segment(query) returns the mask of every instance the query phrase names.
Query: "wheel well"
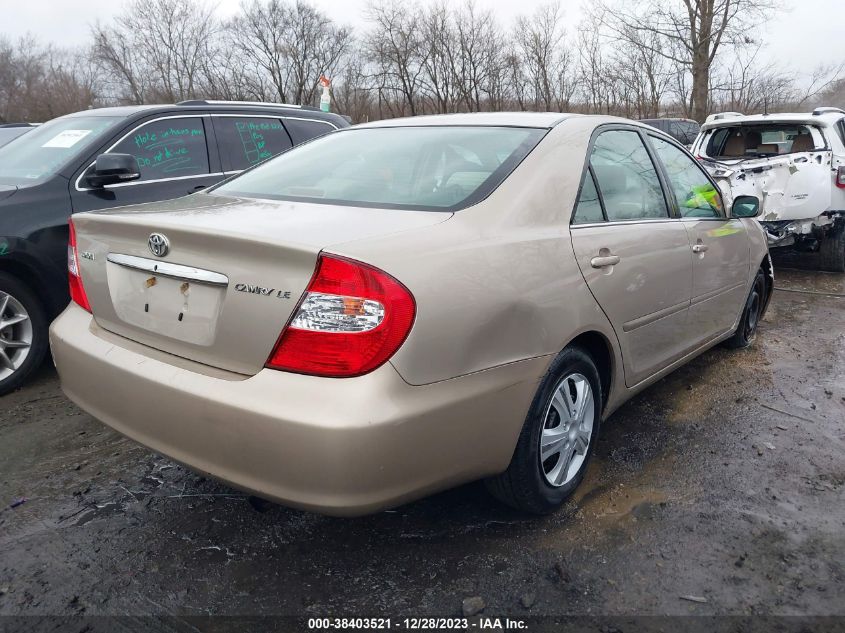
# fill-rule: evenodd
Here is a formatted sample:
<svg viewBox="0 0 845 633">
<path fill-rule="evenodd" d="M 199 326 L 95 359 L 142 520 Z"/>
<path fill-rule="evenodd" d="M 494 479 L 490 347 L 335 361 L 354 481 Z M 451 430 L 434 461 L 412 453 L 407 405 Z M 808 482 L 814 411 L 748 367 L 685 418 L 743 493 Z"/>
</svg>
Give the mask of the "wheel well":
<svg viewBox="0 0 845 633">
<path fill-rule="evenodd" d="M 38 274 L 26 265 L 14 260 L 4 260 L 0 262 L 0 272 L 9 274 L 15 277 L 28 286 L 44 308 L 53 309 L 44 299 L 39 292 L 43 285 L 42 281 Z"/>
<path fill-rule="evenodd" d="M 759 267 L 764 273 L 766 281 L 767 296 L 766 299 L 766 306 L 773 293 L 774 287 L 774 273 L 770 255 L 766 255 L 763 259 Z"/>
<path fill-rule="evenodd" d="M 609 343 L 603 335 L 595 331 L 590 331 L 581 334 L 571 341 L 569 345 L 579 347 L 588 353 L 595 363 L 598 370 L 601 383 L 603 404 L 606 404 L 612 383 L 612 373 L 614 365 L 612 351 Z"/>
</svg>

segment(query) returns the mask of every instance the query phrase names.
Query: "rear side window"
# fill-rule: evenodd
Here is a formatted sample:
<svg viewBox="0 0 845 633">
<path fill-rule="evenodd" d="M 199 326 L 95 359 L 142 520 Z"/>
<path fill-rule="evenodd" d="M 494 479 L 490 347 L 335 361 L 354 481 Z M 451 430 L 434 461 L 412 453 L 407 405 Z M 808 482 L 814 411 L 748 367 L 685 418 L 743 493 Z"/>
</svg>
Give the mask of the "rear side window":
<svg viewBox="0 0 845 633">
<path fill-rule="evenodd" d="M 614 130 L 601 133 L 596 139 L 590 161 L 605 207 L 608 221 L 614 221 L 663 218 L 670 217 L 657 173 L 645 146 L 637 132 L 626 130 Z"/>
<path fill-rule="evenodd" d="M 214 117 L 213 120 L 224 171 L 240 171 L 272 157 L 291 147 L 292 143 L 280 119 L 260 117 Z"/>
<path fill-rule="evenodd" d="M 573 224 L 583 224 L 600 222 L 604 221 L 603 213 L 591 170 L 587 170 L 573 219 Z"/>
<path fill-rule="evenodd" d="M 335 127 L 325 122 L 306 120 L 293 118 L 287 118 L 285 122 L 293 144 L 296 145 L 312 139 L 316 137 L 324 135 L 335 130 Z"/>
<path fill-rule="evenodd" d="M 141 175 L 139 180 L 146 181 L 209 174 L 209 160 L 204 125 L 201 117 L 185 117 L 156 120 L 143 125 L 117 144 L 110 152 L 129 154 L 135 158 Z"/>
<path fill-rule="evenodd" d="M 837 123 L 836 128 L 837 132 L 844 146 L 845 144 L 845 119 L 842 119 Z"/>
<path fill-rule="evenodd" d="M 724 217 L 722 202 L 720 194 L 693 159 L 688 156 L 681 150 L 669 143 L 656 137 L 650 137 L 656 153 L 663 164 L 680 213 L 682 217 L 720 218 Z"/>
</svg>

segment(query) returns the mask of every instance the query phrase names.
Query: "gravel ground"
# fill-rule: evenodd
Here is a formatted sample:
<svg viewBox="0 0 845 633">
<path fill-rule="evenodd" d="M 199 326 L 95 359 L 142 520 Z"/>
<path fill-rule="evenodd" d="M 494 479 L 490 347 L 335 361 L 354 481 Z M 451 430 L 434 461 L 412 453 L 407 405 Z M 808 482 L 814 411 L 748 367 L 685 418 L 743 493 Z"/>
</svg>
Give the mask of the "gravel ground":
<svg viewBox="0 0 845 633">
<path fill-rule="evenodd" d="M 745 351 L 712 350 L 636 397 L 607 422 L 587 477 L 576 497 L 554 516 L 536 518 L 519 515 L 494 502 L 478 483 L 363 519 L 328 518 L 259 502 L 190 472 L 112 432 L 62 397 L 53 367 L 45 366 L 33 384 L 0 399 L 0 505 L 26 496 L 25 504 L 0 511 L 0 615 L 218 615 L 379 616 L 460 615 L 464 607 L 499 616 L 634 615 L 845 615 L 845 276 L 786 269 L 781 261 L 774 299 L 754 347 Z"/>
</svg>

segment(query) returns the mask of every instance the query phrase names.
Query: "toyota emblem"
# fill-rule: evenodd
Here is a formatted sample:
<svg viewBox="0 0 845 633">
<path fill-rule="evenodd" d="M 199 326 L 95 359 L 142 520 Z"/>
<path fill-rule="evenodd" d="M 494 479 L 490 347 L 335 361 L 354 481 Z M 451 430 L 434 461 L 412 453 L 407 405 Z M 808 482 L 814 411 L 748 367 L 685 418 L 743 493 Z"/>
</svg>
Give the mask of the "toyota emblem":
<svg viewBox="0 0 845 633">
<path fill-rule="evenodd" d="M 168 254 L 170 246 L 167 238 L 163 235 L 159 233 L 152 233 L 148 240 L 148 245 L 151 252 L 158 257 L 163 257 Z"/>
</svg>

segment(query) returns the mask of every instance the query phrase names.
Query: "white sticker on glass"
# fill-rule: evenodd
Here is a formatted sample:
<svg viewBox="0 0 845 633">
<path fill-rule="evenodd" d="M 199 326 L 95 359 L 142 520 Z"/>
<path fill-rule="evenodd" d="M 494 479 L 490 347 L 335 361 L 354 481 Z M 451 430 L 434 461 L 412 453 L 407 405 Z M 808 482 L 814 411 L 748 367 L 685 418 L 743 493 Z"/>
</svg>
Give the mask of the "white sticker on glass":
<svg viewBox="0 0 845 633">
<path fill-rule="evenodd" d="M 86 136 L 91 133 L 91 130 L 72 130 L 65 130 L 43 144 L 42 147 L 65 148 L 71 147 L 81 140 Z"/>
</svg>

